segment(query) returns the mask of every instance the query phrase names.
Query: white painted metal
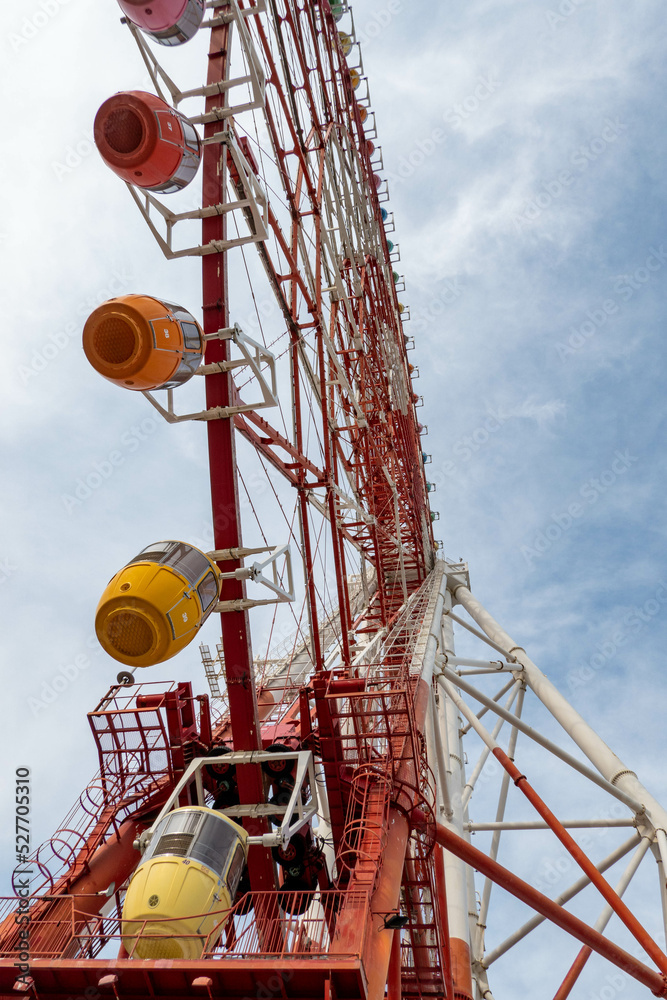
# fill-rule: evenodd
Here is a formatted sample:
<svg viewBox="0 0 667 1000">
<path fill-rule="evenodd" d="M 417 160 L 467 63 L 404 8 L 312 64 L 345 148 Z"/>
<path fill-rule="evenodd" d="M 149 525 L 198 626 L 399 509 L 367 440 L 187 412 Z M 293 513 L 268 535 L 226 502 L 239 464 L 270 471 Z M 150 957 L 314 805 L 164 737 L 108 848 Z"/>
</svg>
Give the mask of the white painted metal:
<svg viewBox="0 0 667 1000">
<path fill-rule="evenodd" d="M 635 851 L 625 870 L 613 880 L 621 897 L 650 849 L 657 860 L 664 922 L 667 931 L 667 887 L 663 876 L 667 869 L 667 813 L 635 775 L 567 701 L 521 648 L 471 594 L 465 564 L 447 564 L 448 589 L 453 602 L 470 615 L 471 623 L 446 607 L 443 623 L 443 651 L 436 657 L 434 715 L 442 728 L 429 735 L 429 751 L 439 779 L 444 769 L 451 794 L 452 815 L 447 825 L 461 836 L 489 833 L 493 838 L 484 853 L 496 860 L 502 833 L 511 838 L 551 829 L 540 817 L 526 819 L 506 813 L 512 803 L 510 777 L 504 770 L 497 780 L 496 819 L 474 812 L 474 822 L 468 821 L 466 807 L 474 805 L 478 796 L 487 810 L 489 783 L 479 781 L 487 758 L 497 747 L 503 721 L 511 725 L 507 754 L 513 761 L 519 732 L 596 786 L 596 814 L 560 820 L 565 829 L 609 831 L 635 827 L 636 831 L 626 842 L 614 848 L 603 861 L 592 861 L 599 872 L 605 872 L 631 851 Z M 469 936 L 475 1000 L 493 1000 L 485 971 L 546 919 L 537 914 L 499 943 L 492 910 L 493 883 L 486 878 L 481 889 L 479 908 L 471 891 L 472 872 L 457 870 L 450 858 L 447 869 L 448 908 L 455 927 L 461 930 L 465 924 L 464 905 L 471 917 L 480 912 Z M 522 718 L 523 702 L 535 694 L 543 714 L 545 707 L 583 754 L 586 763 Z M 502 661 L 455 655 L 452 631 L 455 623 L 501 655 Z M 466 780 L 462 738 L 472 730 L 482 742 L 481 754 L 475 757 Z M 554 901 L 563 905 L 592 883 L 584 873 Z M 484 679 L 495 673 L 512 675 L 513 680 L 494 696 Z M 606 815 L 599 803 L 599 788 L 630 810 L 627 816 L 619 815 L 617 802 Z M 606 903 L 595 926 L 602 933 L 611 917 L 612 907 Z M 499 719 L 489 729 L 480 721 L 489 710 Z M 519 768 L 528 759 L 522 744 L 518 759 Z M 484 953 L 490 931 L 494 931 L 488 954 Z M 442 795 L 437 804 L 441 814 L 445 812 Z M 516 711 L 510 710 L 513 698 L 517 697 Z M 513 690 L 505 702 L 506 691 L 515 686 Z M 452 926 L 452 936 L 459 936 Z"/>
<path fill-rule="evenodd" d="M 201 256 L 268 240 L 268 196 L 247 159 L 237 140 L 233 127 L 229 126 L 205 141 L 225 145 L 236 168 L 242 193 L 241 197 L 230 185 L 223 202 L 213 206 L 202 207 L 198 206 L 188 211 L 175 213 L 148 191 L 139 191 L 131 184 L 126 185 L 148 227 L 166 258 L 170 260 L 188 256 Z M 224 240 L 214 240 L 207 244 L 175 248 L 173 241 L 174 231 L 178 224 L 238 212 L 238 219 L 248 231 L 246 235 Z M 164 228 L 162 233 L 158 227 L 158 222 Z M 248 220 L 248 210 L 252 224 Z"/>
<path fill-rule="evenodd" d="M 276 599 L 272 603 L 291 602 L 295 600 L 290 545 L 284 545 L 276 547 L 268 546 L 252 549 L 237 550 L 243 555 L 269 552 L 268 556 L 260 562 L 255 561 L 252 566 L 239 568 L 233 571 L 221 573 L 221 579 L 249 580 L 261 584 L 276 594 Z M 216 611 L 230 610 L 229 605 L 235 602 L 218 602 L 215 607 Z M 285 561 L 280 575 L 278 569 L 278 561 L 283 556 Z M 272 578 L 265 576 L 263 571 L 270 566 L 272 571 Z M 215 552 L 210 554 L 211 558 L 218 562 L 222 557 Z M 282 578 L 286 573 L 287 579 L 286 587 L 282 582 Z M 267 603 L 265 600 L 257 603 Z"/>
<path fill-rule="evenodd" d="M 135 844 L 144 849 L 158 824 L 167 813 L 178 807 L 181 793 L 194 779 L 198 801 L 194 805 L 206 806 L 206 799 L 201 774 L 202 767 L 218 761 L 236 765 L 241 764 L 261 763 L 265 761 L 294 760 L 296 764 L 294 783 L 289 802 L 285 805 L 259 804 L 230 806 L 220 810 L 227 816 L 234 819 L 249 816 L 267 816 L 275 814 L 284 816 L 281 825 L 275 832 L 248 837 L 248 844 L 260 844 L 265 847 L 286 846 L 290 838 L 304 826 L 319 810 L 318 789 L 312 752 L 302 750 L 275 753 L 264 751 L 236 751 L 223 755 L 198 758 L 192 761 L 163 806 L 150 829 L 143 832 Z M 293 814 L 297 818 L 291 823 Z"/>
<path fill-rule="evenodd" d="M 483 749 L 471 775 L 467 780 L 464 788 L 463 797 L 463 806 L 467 806 L 477 781 L 489 756 L 490 749 L 487 745 Z M 508 712 L 517 697 L 522 683 L 520 680 L 515 682 L 504 707 Z M 496 724 L 492 732 L 492 739 L 495 741 L 500 733 L 506 720 L 501 717 Z"/>
<path fill-rule="evenodd" d="M 462 799 L 462 792 L 465 780 L 464 753 L 461 740 L 459 715 L 453 700 L 440 696 L 437 713 L 442 732 L 446 734 L 448 766 L 447 783 L 451 814 L 443 816 L 443 825 L 462 837 L 468 837 L 464 827 L 465 820 Z M 445 873 L 449 930 L 451 938 L 461 940 L 470 948 L 470 940 L 467 874 L 465 864 L 449 852 L 445 852 Z M 451 596 L 448 592 L 445 601 L 445 614 L 442 620 L 442 638 L 443 654 L 454 654 L 454 637 L 449 612 L 451 608 Z"/>
<path fill-rule="evenodd" d="M 448 776 L 448 764 L 446 758 L 436 700 L 433 690 L 431 690 L 430 703 L 431 726 L 435 748 L 435 758 L 437 765 L 436 785 L 439 811 L 438 820 L 445 818 L 451 819 L 453 813 L 450 796 Z"/>
<path fill-rule="evenodd" d="M 495 695 L 492 700 L 495 702 L 499 702 L 503 695 L 505 695 L 516 684 L 516 682 L 513 676 Z M 476 713 L 476 717 L 480 719 L 490 710 L 486 706 Z M 467 724 L 462 731 L 462 735 L 465 735 L 471 728 L 470 724 Z M 460 677 L 464 675 L 464 672 L 458 671 L 455 673 Z"/>
<path fill-rule="evenodd" d="M 184 91 L 180 89 L 158 60 L 140 29 L 127 19 L 126 23 L 137 45 L 156 92 L 166 101 L 161 85 L 165 87 L 175 108 L 184 100 L 227 93 L 238 87 L 249 89 L 251 97 L 249 101 L 234 104 L 228 97 L 224 107 L 216 108 L 213 113 L 192 117 L 191 121 L 198 123 L 223 119 L 245 111 L 263 107 L 265 94 L 265 74 L 263 65 L 246 24 L 246 19 L 250 11 L 241 9 L 236 0 L 226 0 L 227 11 L 220 17 L 203 23 L 200 28 L 211 28 L 217 23 L 232 23 L 236 28 L 248 72 L 244 76 L 225 80 L 213 86 L 200 86 Z M 253 13 L 264 9 L 256 6 Z"/>
<path fill-rule="evenodd" d="M 667 941 L 667 836 L 663 829 L 656 829 L 656 842 L 653 849 L 658 866 L 658 874 L 660 887 L 663 917 L 663 923 L 665 930 L 665 936 Z"/>
<path fill-rule="evenodd" d="M 634 800 L 638 821 L 643 825 L 647 824 L 652 833 L 659 829 L 667 832 L 667 812 L 638 779 L 637 775 L 627 767 L 539 669 L 520 646 L 510 637 L 474 597 L 468 588 L 453 577 L 452 590 L 455 600 L 463 606 L 492 642 L 505 652 L 508 658 L 514 657 L 520 665 L 527 684 L 607 781 Z"/>
<path fill-rule="evenodd" d="M 550 828 L 544 821 L 517 821 L 503 822 L 497 821 L 495 822 L 475 822 L 469 823 L 467 828 L 472 832 L 524 830 L 545 830 Z M 563 827 L 573 829 L 590 829 L 621 828 L 634 827 L 634 821 L 630 818 L 625 819 L 598 819 L 560 820 Z"/>
<path fill-rule="evenodd" d="M 619 897 L 622 897 L 630 882 L 639 867 L 641 862 L 651 845 L 651 839 L 647 836 L 643 836 L 621 878 L 614 888 Z M 606 904 L 594 926 L 595 929 L 602 932 L 613 915 L 614 911 L 610 905 Z"/>
<path fill-rule="evenodd" d="M 640 814 L 643 810 L 641 801 L 628 794 L 599 775 L 552 741 L 545 737 L 535 729 L 509 713 L 471 686 L 445 667 L 438 679 L 446 677 L 456 685 L 490 708 L 493 712 L 506 718 L 522 732 L 593 782 Z"/>
</svg>

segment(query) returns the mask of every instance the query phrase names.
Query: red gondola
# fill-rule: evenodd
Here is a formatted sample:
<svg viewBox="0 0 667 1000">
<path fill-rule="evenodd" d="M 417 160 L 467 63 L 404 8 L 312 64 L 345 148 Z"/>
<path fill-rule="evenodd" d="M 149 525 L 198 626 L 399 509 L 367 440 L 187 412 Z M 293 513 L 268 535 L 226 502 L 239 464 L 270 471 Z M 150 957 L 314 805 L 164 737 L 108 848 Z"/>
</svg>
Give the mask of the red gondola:
<svg viewBox="0 0 667 1000">
<path fill-rule="evenodd" d="M 156 95 L 139 91 L 117 93 L 102 104 L 96 115 L 94 126 L 94 136 L 97 147 L 105 163 L 124 180 L 139 187 L 158 192 L 170 193 L 182 189 L 194 178 L 200 163 L 201 145 L 195 129 L 187 119 Z"/>
<path fill-rule="evenodd" d="M 172 46 L 184 43 L 194 36 L 199 28 L 203 19 L 205 7 L 204 0 L 153 0 L 149 3 L 144 0 L 118 0 L 120 6 L 127 18 L 159 44 Z"/>
</svg>

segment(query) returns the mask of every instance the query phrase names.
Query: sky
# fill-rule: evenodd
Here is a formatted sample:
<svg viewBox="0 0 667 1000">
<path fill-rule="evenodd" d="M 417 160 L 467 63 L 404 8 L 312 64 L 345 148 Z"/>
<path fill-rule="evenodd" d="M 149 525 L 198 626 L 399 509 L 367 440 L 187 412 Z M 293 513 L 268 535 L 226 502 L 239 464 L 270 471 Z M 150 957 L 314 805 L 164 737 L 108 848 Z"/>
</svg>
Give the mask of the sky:
<svg viewBox="0 0 667 1000">
<path fill-rule="evenodd" d="M 654 0 L 629 5 L 616 0 L 474 0 L 441 4 L 420 0 L 355 0 L 353 11 L 372 98 L 405 282 L 419 381 L 432 503 L 445 556 L 469 562 L 473 592 L 656 795 L 667 801 L 664 767 L 665 647 L 667 640 L 667 540 L 665 528 L 665 327 L 666 323 L 665 28 L 663 6 Z M 32 768 L 34 841 L 46 838 L 97 767 L 86 715 L 114 680 L 117 667 L 95 644 L 94 609 L 106 582 L 127 558 L 158 537 L 205 542 L 210 518 L 205 447 L 198 427 L 167 428 L 142 399 L 103 383 L 87 365 L 80 346 L 82 324 L 93 307 L 113 295 L 158 290 L 196 313 L 200 300 L 197 262 L 165 262 L 120 181 L 103 166 L 92 144 L 92 122 L 99 104 L 117 90 L 145 86 L 145 71 L 111 0 L 11 0 L 4 11 L 0 66 L 6 132 L 0 247 L 6 311 L 5 358 L 1 371 L 0 589 L 5 716 L 2 729 L 1 815 L 11 813 L 15 768 Z M 166 665 L 159 677 L 191 679 L 205 689 L 195 647 Z M 184 72 L 202 64 L 198 38 L 179 54 Z M 3 837 L 3 886 L 11 863 L 12 833 L 6 822 Z M 217 626 L 211 620 L 203 639 L 214 645 Z M 600 995 L 604 976 L 591 979 L 591 996 Z"/>
</svg>

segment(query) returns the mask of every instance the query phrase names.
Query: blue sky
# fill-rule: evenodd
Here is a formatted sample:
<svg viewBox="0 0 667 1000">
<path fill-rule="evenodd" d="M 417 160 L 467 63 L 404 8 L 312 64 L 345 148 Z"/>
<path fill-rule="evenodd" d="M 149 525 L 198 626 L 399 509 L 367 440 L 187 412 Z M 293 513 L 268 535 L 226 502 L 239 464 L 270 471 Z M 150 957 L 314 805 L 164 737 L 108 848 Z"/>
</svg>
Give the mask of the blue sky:
<svg viewBox="0 0 667 1000">
<path fill-rule="evenodd" d="M 667 801 L 664 767 L 664 649 L 667 642 L 667 542 L 665 530 L 665 339 L 667 254 L 665 158 L 665 22 L 658 0 L 629 5 L 616 0 L 534 0 L 435 4 L 426 0 L 356 0 L 354 13 L 378 124 L 406 287 L 424 410 L 436 524 L 447 557 L 469 561 L 474 592 L 658 796 Z M 5 200 L 0 235 L 8 323 L 2 371 L 0 589 L 6 712 L 0 790 L 6 814 L 14 768 L 27 762 L 34 770 L 34 839 L 44 839 L 97 766 L 85 716 L 115 677 L 116 667 L 93 643 L 93 615 L 101 589 L 124 560 L 157 537 L 205 538 L 209 515 L 206 458 L 200 429 L 160 424 L 140 396 L 125 396 L 95 377 L 80 350 L 80 329 L 90 309 L 115 293 L 158 290 L 196 312 L 199 295 L 198 264 L 164 262 L 123 187 L 101 164 L 89 136 L 96 108 L 115 90 L 144 86 L 144 72 L 111 0 L 21 0 L 5 13 L 1 58 L 5 115 Z M 117 450 L 123 461 L 77 504 L 66 499 Z M 195 649 L 166 665 L 160 676 L 191 678 L 204 690 Z M 50 706 L 34 711 L 42 690 L 68 671 L 71 678 Z M 199 39 L 180 55 L 184 69 L 197 66 Z M 217 626 L 210 622 L 204 640 L 215 643 Z"/>
</svg>

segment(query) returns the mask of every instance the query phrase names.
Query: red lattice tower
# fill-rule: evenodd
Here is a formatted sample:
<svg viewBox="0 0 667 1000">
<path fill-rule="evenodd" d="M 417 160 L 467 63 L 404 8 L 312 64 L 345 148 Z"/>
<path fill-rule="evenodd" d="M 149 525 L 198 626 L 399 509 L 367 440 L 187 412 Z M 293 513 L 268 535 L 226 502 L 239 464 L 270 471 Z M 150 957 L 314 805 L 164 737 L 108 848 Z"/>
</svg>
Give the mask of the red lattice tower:
<svg viewBox="0 0 667 1000">
<path fill-rule="evenodd" d="M 51 840 L 30 859 L 30 901 L 5 900 L 0 917 L 0 996 L 70 997 L 280 997 L 364 1000 L 493 1000 L 485 970 L 546 918 L 585 944 L 555 995 L 568 997 L 593 951 L 609 960 L 658 996 L 667 996 L 667 958 L 620 898 L 649 847 L 659 864 L 666 913 L 667 815 L 470 594 L 466 566 L 436 560 L 415 393 L 393 244 L 367 83 L 348 4 L 317 0 L 211 0 L 199 33 L 210 32 L 207 80 L 189 90 L 179 89 L 131 18 L 142 4 L 122 0 L 129 28 L 169 115 L 187 105 L 180 172 L 186 180 L 194 169 L 194 126 L 202 130 L 201 199 L 169 203 L 129 186 L 135 202 L 167 258 L 202 257 L 205 401 L 198 412 L 178 415 L 171 387 L 166 399 L 147 398 L 168 421 L 195 420 L 207 426 L 214 547 L 208 555 L 220 569 L 221 644 L 215 658 L 201 646 L 212 697 L 193 694 L 191 684 L 135 684 L 130 673 L 108 691 L 89 716 L 101 769 Z M 214 807 L 242 824 L 251 838 L 246 872 L 224 918 L 224 932 L 202 935 L 197 958 L 138 959 L 121 928 L 124 895 L 148 832 L 166 807 L 193 805 Z M 656 971 L 601 934 L 609 914 L 592 927 L 562 907 L 584 884 L 553 901 L 497 861 L 501 832 L 536 827 L 506 818 L 510 778 L 538 812 L 538 827 L 553 831 L 655 965 Z M 614 825 L 633 826 L 633 837 L 603 861 L 591 862 L 566 830 L 596 821 L 561 822 L 513 764 L 519 733 L 631 811 Z M 486 949 L 492 883 L 508 890 L 541 915 L 502 942 Z M 521 720 L 527 691 L 543 703 L 593 764 L 596 772 Z M 503 765 L 495 821 L 474 823 L 467 806 L 490 757 Z M 453 620 L 503 658 L 464 660 L 454 652 Z M 282 639 L 271 654 L 253 655 L 250 619 L 268 604 L 271 635 Z M 204 3 L 187 0 L 169 38 L 181 41 L 196 32 Z M 124 112 L 105 136 L 120 154 L 136 140 L 136 120 Z M 251 333 L 238 322 L 241 276 L 256 311 Z M 615 892 L 601 875 L 634 847 L 635 853 Z M 480 762 L 467 772 L 463 739 L 482 741 Z M 483 686 L 500 672 L 510 678 L 497 694 Z M 471 834 L 492 832 L 486 851 L 471 846 Z M 507 752 L 497 742 L 502 720 L 511 728 Z M 30 927 L 28 947 L 17 916 L 28 910 Z M 501 717 L 492 733 L 481 719 L 486 711 Z M 474 870 L 487 877 L 478 899 Z M 292 584 L 292 555 L 304 578 Z M 453 605 L 465 607 L 470 620 L 455 616 Z"/>
</svg>

